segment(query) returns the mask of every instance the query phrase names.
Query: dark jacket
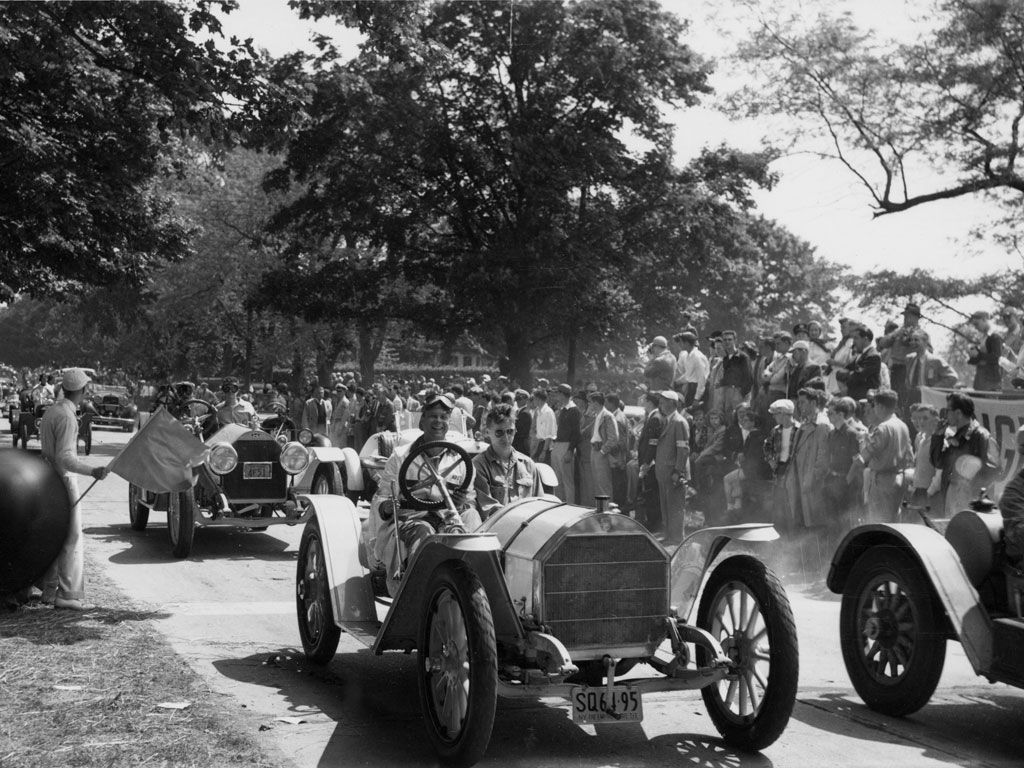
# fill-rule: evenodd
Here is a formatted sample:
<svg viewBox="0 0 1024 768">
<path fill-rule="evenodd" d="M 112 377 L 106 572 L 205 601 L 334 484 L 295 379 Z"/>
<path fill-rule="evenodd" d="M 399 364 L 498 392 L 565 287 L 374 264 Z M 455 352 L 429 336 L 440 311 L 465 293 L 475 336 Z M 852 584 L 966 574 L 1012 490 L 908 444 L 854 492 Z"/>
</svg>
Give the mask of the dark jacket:
<svg viewBox="0 0 1024 768">
<path fill-rule="evenodd" d="M 637 451 L 637 461 L 641 465 L 647 464 L 654 460 L 659 438 L 665 426 L 665 417 L 658 409 L 654 409 L 648 416 L 643 426 L 638 440 Z"/>
<path fill-rule="evenodd" d="M 529 455 L 530 449 L 530 442 L 529 440 L 532 423 L 532 416 L 526 408 L 520 408 L 517 414 L 515 424 L 516 432 L 513 441 L 513 448 L 523 454 Z"/>
<path fill-rule="evenodd" d="M 808 363 L 802 366 L 795 366 L 789 370 L 788 379 L 787 398 L 795 402 L 800 389 L 804 388 L 807 382 L 813 379 L 821 376 L 821 367 L 816 364 Z"/>
<path fill-rule="evenodd" d="M 743 471 L 745 479 L 749 481 L 765 481 L 770 477 L 771 469 L 765 460 L 763 447 L 765 440 L 764 432 L 756 428 L 750 431 L 744 442 L 742 432 L 738 425 L 734 424 L 726 429 L 724 450 L 727 455 L 736 457 L 737 464 Z"/>
<path fill-rule="evenodd" d="M 968 358 L 968 364 L 976 366 L 976 371 L 973 386 L 974 390 L 989 391 L 1000 391 L 1002 387 L 1002 371 L 999 365 L 999 360 L 1002 355 L 1002 338 L 997 334 L 988 334 L 977 353 Z"/>
<path fill-rule="evenodd" d="M 868 390 L 880 388 L 881 382 L 881 356 L 875 347 L 871 346 L 858 355 L 846 368 L 848 375 L 846 382 L 848 394 L 851 398 L 858 400 L 866 398 Z"/>
</svg>

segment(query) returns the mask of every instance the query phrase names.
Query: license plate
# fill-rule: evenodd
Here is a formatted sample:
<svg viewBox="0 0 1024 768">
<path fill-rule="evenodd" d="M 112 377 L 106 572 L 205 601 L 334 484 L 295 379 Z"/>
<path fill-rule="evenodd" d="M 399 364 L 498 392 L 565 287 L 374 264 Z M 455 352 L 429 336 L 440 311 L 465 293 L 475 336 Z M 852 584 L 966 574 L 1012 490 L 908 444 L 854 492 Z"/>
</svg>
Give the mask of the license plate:
<svg viewBox="0 0 1024 768">
<path fill-rule="evenodd" d="M 245 462 L 243 465 L 243 479 L 247 480 L 268 479 L 272 478 L 272 462 Z"/>
<path fill-rule="evenodd" d="M 638 722 L 643 720 L 642 699 L 641 691 L 633 686 L 615 686 L 610 695 L 606 687 L 594 687 L 579 686 L 571 688 L 570 701 L 572 708 L 573 722 L 580 723 Z"/>
</svg>

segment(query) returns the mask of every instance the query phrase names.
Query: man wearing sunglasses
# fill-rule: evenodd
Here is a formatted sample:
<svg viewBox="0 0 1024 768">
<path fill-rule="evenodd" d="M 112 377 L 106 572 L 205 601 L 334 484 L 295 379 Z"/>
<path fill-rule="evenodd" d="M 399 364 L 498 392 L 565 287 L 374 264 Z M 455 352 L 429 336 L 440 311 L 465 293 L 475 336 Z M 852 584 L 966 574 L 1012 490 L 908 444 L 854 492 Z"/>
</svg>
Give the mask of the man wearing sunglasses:
<svg viewBox="0 0 1024 768">
<path fill-rule="evenodd" d="M 255 409 L 251 403 L 238 397 L 239 387 L 238 381 L 233 377 L 227 377 L 222 381 L 221 393 L 224 398 L 216 413 L 217 426 L 224 426 L 228 424 L 239 424 L 254 429 L 259 425 Z"/>
<path fill-rule="evenodd" d="M 516 430 L 512 406 L 507 404 L 499 404 L 486 414 L 484 434 L 490 447 L 473 458 L 475 481 L 476 505 L 482 521 L 505 505 L 520 498 L 541 496 L 544 492 L 540 477 L 533 460 L 513 447 Z"/>
</svg>

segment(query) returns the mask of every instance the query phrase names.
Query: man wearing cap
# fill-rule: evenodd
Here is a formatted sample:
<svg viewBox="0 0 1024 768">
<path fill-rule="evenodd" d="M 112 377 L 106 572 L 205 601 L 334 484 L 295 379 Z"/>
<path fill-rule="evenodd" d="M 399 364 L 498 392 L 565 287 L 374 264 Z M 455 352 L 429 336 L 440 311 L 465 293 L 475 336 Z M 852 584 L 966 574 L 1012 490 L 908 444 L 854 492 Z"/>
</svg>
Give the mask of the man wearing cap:
<svg viewBox="0 0 1024 768">
<path fill-rule="evenodd" d="M 807 340 L 798 340 L 793 342 L 790 348 L 791 363 L 786 371 L 787 382 L 786 399 L 795 402 L 801 389 L 805 388 L 810 380 L 821 376 L 821 370 L 820 366 L 809 362 L 809 354 L 810 346 Z"/>
<path fill-rule="evenodd" d="M 865 399 L 869 390 L 878 389 L 881 385 L 881 372 L 882 364 L 881 357 L 873 342 L 873 332 L 868 328 L 858 325 L 852 332 L 852 342 L 855 355 L 853 360 L 844 370 L 837 373 L 838 380 L 846 385 L 848 395 L 856 400 Z"/>
<path fill-rule="evenodd" d="M 973 314 L 970 319 L 971 323 L 982 337 L 980 344 L 971 346 L 967 363 L 976 367 L 973 388 L 978 391 L 1002 391 L 1002 370 L 998 362 L 1003 354 L 1003 344 L 1002 339 L 998 334 L 991 332 L 990 314 L 981 310 Z"/>
<path fill-rule="evenodd" d="M 108 475 L 107 467 L 91 467 L 77 458 L 78 424 L 76 410 L 85 397 L 85 389 L 90 380 L 87 374 L 79 367 L 65 370 L 61 386 L 64 396 L 46 410 L 38 425 L 42 457 L 58 472 L 65 484 L 72 503 L 70 524 L 64 544 L 58 557 L 42 580 L 44 602 L 52 602 L 59 609 L 85 610 L 84 543 L 81 528 L 81 512 L 76 474 L 88 475 L 99 481 Z"/>
<path fill-rule="evenodd" d="M 529 401 L 529 393 L 522 389 L 515 389 L 514 394 L 515 410 L 515 438 L 512 446 L 518 451 L 526 455 L 530 455 L 530 436 L 533 425 L 533 416 Z"/>
<path fill-rule="evenodd" d="M 422 518 L 402 520 L 402 512 L 414 511 L 402 506 L 402 498 L 397 498 L 400 470 L 408 455 L 424 443 L 447 440 L 450 436 L 450 418 L 455 405 L 447 395 L 440 395 L 427 400 L 420 415 L 419 426 L 423 433 L 411 444 L 398 446 L 388 458 L 380 477 L 378 488 L 371 502 L 371 510 L 368 520 L 369 547 L 378 563 L 386 569 L 388 590 L 392 596 L 396 595 L 401 582 L 395 578 L 398 567 L 399 552 L 403 566 L 427 538 L 445 525 L 456 525 L 460 521 L 450 517 L 447 509 L 428 511 Z M 474 484 L 472 476 L 465 492 L 451 491 L 452 500 L 461 519 L 461 527 L 468 532 L 476 529 L 481 523 L 475 504 Z M 466 469 L 456 464 L 445 463 L 435 468 L 444 475 L 450 485 L 461 484 Z M 397 507 L 399 517 L 398 536 L 402 546 L 396 550 L 394 515 Z M 456 461 L 450 454 L 445 454 L 447 460 Z M 416 467 L 409 469 L 415 475 Z"/>
<path fill-rule="evenodd" d="M 946 495 L 945 515 L 949 517 L 964 509 L 993 481 L 998 479 L 1001 463 L 998 445 L 991 435 L 975 418 L 975 404 L 969 396 L 961 392 L 953 392 L 946 396 L 947 410 L 946 419 L 938 424 L 931 438 L 930 458 L 934 467 L 941 471 L 941 487 Z M 965 461 L 963 457 L 970 457 L 974 460 Z"/>
<path fill-rule="evenodd" d="M 659 410 L 663 419 L 663 424 L 654 453 L 654 471 L 658 483 L 661 517 L 664 523 L 666 541 L 675 542 L 681 540 L 684 528 L 684 513 L 686 485 L 690 478 L 689 465 L 689 425 L 678 409 L 680 397 L 674 390 L 666 389 L 659 392 Z"/>
<path fill-rule="evenodd" d="M 222 382 L 221 391 L 225 399 L 216 412 L 215 422 L 218 427 L 230 424 L 239 424 L 254 429 L 259 425 L 255 409 L 251 403 L 238 397 L 239 387 L 238 381 L 233 377 L 227 377 Z"/>
<path fill-rule="evenodd" d="M 899 394 L 901 404 L 907 405 L 907 387 L 906 383 L 907 357 L 913 350 L 911 338 L 913 333 L 918 330 L 921 314 L 919 306 L 914 303 L 907 303 L 903 313 L 903 325 L 891 332 L 879 337 L 876 344 L 878 351 L 889 350 L 889 358 L 890 380 L 891 388 Z"/>
<path fill-rule="evenodd" d="M 675 357 L 668 348 L 668 342 L 664 336 L 655 336 L 650 345 L 650 359 L 644 369 L 644 375 L 647 381 L 649 391 L 659 391 L 671 388 L 675 373 L 676 361 Z"/>
<path fill-rule="evenodd" d="M 907 425 L 897 417 L 898 397 L 894 390 L 880 388 L 869 399 L 869 404 L 871 420 L 874 424 L 858 457 L 858 463 L 868 469 L 867 482 L 868 522 L 889 523 L 896 521 L 902 494 L 903 471 L 913 465 L 913 448 Z"/>
<path fill-rule="evenodd" d="M 556 409 L 556 433 L 551 452 L 551 465 L 560 483 L 555 489 L 556 496 L 572 505 L 577 502 L 576 487 L 576 475 L 575 471 L 577 448 L 581 438 L 581 414 L 572 399 L 572 390 L 570 385 L 564 383 L 559 385 L 551 395 Z"/>
<path fill-rule="evenodd" d="M 710 367 L 709 358 L 698 348 L 698 339 L 695 333 L 689 329 L 677 335 L 681 349 L 680 358 L 682 362 L 681 371 L 677 366 L 677 374 L 673 383 L 676 389 L 681 393 L 684 405 L 689 406 L 703 398 Z"/>
</svg>

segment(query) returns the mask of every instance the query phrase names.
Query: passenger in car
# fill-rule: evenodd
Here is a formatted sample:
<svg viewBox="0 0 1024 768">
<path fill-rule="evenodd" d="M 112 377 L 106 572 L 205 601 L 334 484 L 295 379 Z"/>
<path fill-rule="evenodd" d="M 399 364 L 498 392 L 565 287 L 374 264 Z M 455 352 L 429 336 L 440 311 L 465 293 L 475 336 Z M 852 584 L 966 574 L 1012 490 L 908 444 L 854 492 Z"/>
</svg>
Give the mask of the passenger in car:
<svg viewBox="0 0 1024 768">
<path fill-rule="evenodd" d="M 544 491 L 536 466 L 531 458 L 512 448 L 516 430 L 512 406 L 507 404 L 499 404 L 486 414 L 484 435 L 489 444 L 487 449 L 473 458 L 473 465 L 475 478 L 476 506 L 482 521 L 507 504 L 521 498 L 542 496 Z"/>
</svg>

